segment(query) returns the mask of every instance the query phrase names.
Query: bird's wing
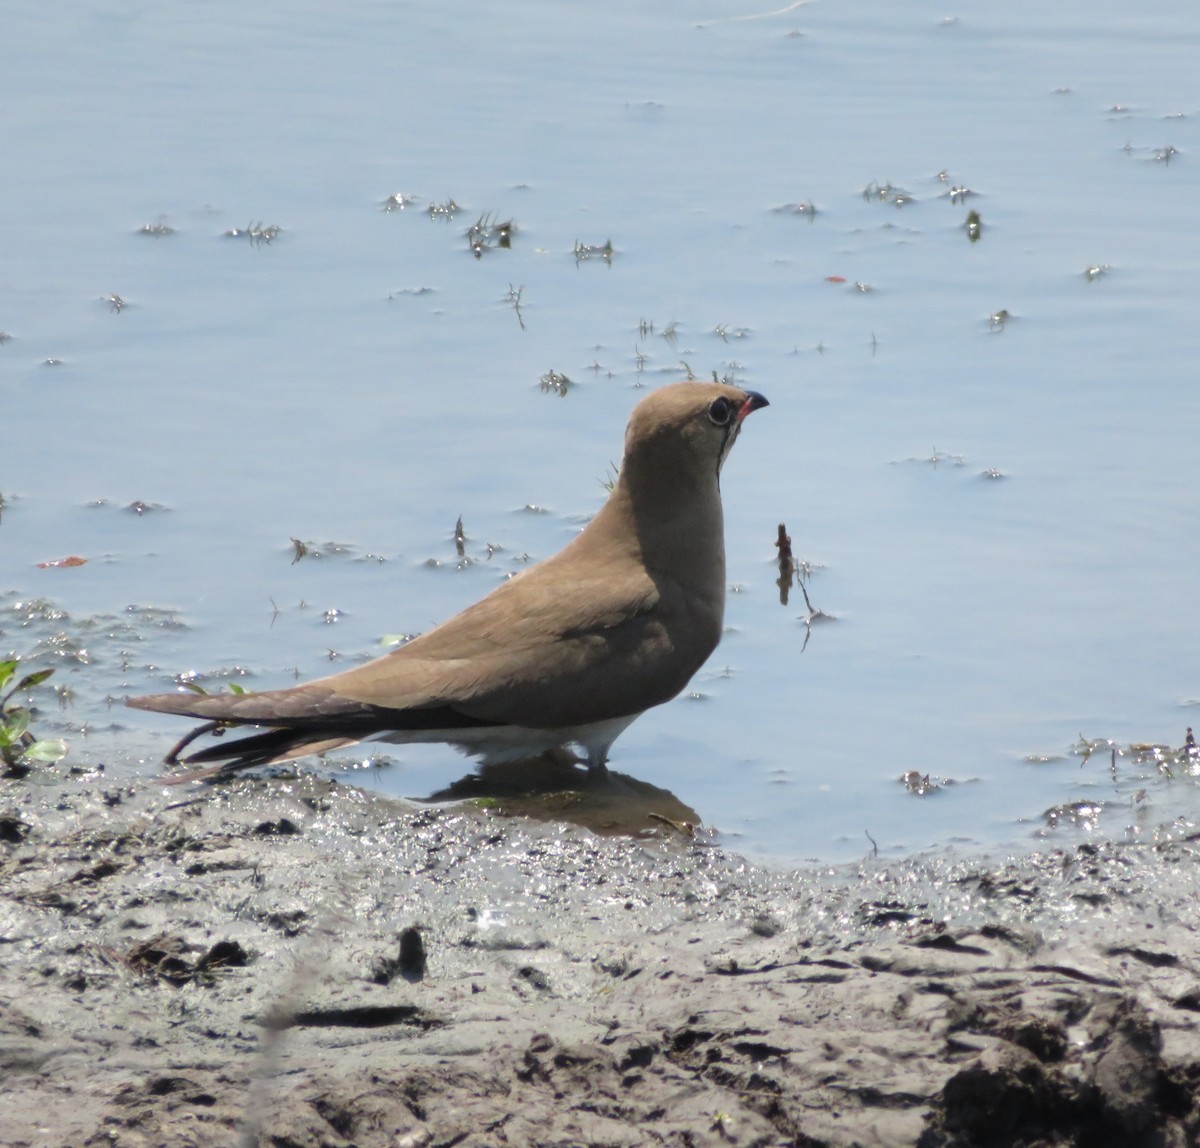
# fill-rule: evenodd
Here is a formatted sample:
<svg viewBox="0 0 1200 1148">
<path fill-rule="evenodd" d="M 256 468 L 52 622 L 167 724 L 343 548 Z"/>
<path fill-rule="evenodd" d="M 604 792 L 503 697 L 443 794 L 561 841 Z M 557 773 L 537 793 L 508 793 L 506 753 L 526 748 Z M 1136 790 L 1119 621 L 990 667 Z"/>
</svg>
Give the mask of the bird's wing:
<svg viewBox="0 0 1200 1148">
<path fill-rule="evenodd" d="M 700 628 L 691 626 L 677 592 L 654 581 L 640 565 L 592 572 L 575 563 L 570 581 L 554 570 L 552 561 L 506 584 L 472 607 L 385 657 L 324 682 L 341 697 L 380 707 L 447 706 L 474 722 L 552 728 L 627 716 L 676 695 L 716 643 L 694 640 Z"/>
<path fill-rule="evenodd" d="M 472 725 L 519 724 L 545 728 L 625 715 L 674 695 L 683 683 L 661 697 L 646 695 L 662 672 L 660 664 L 671 643 L 659 616 L 661 599 L 658 587 L 640 568 L 620 579 L 578 576 L 567 584 L 555 576 L 535 579 L 541 566 L 504 584 L 476 604 L 405 645 L 362 666 L 284 690 L 234 695 L 168 694 L 129 699 L 131 706 L 238 724 L 257 724 L 360 736 L 383 729 L 449 729 Z"/>
</svg>

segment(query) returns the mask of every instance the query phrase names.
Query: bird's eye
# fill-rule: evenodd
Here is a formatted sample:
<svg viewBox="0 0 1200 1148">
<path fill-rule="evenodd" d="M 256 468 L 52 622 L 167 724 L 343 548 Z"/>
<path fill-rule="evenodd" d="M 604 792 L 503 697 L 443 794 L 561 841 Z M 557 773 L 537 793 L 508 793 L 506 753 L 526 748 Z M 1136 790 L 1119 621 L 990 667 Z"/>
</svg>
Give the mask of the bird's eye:
<svg viewBox="0 0 1200 1148">
<path fill-rule="evenodd" d="M 715 426 L 727 426 L 733 413 L 733 405 L 727 398 L 721 397 L 713 401 L 708 410 L 708 417 Z"/>
</svg>

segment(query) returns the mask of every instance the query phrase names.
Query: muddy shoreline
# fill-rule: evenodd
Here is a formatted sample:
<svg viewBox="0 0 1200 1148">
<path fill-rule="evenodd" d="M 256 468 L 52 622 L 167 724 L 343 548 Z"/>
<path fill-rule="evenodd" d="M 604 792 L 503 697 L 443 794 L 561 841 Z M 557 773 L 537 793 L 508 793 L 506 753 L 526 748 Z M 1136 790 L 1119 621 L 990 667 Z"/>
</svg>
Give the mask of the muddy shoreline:
<svg viewBox="0 0 1200 1148">
<path fill-rule="evenodd" d="M 0 1142 L 6 1145 L 267 1145 L 300 1148 L 518 1145 L 1095 1146 L 1183 1148 L 1200 1140 L 1200 943 L 1195 895 L 1200 844 L 1092 844 L 1005 862 L 947 857 L 787 872 L 768 870 L 664 827 L 658 839 L 613 838 L 466 806 L 421 808 L 315 778 L 244 778 L 210 793 L 91 776 L 53 787 L 6 781 L 0 797 L 0 1057 L 4 1089 Z"/>
</svg>

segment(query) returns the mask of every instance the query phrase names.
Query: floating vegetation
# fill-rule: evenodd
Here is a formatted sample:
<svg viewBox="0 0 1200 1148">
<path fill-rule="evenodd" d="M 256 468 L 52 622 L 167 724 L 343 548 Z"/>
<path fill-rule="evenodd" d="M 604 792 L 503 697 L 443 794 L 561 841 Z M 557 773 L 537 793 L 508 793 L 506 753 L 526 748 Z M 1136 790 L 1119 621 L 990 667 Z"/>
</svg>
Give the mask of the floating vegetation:
<svg viewBox="0 0 1200 1148">
<path fill-rule="evenodd" d="M 905 206 L 916 201 L 914 196 L 904 189 L 889 182 L 883 184 L 873 181 L 863 189 L 862 196 L 865 201 L 890 204 L 898 208 Z"/>
<path fill-rule="evenodd" d="M 939 193 L 939 198 L 948 197 L 953 205 L 964 203 L 967 198 L 976 194 L 973 190 L 964 185 L 953 183 L 950 173 L 946 170 L 938 171 L 937 178 L 938 182 L 946 186 L 946 190 Z"/>
<path fill-rule="evenodd" d="M 232 695 L 245 695 L 248 691 L 236 682 L 228 679 L 235 677 L 250 677 L 252 672 L 242 666 L 234 666 L 204 673 L 197 671 L 185 671 L 173 676 L 179 686 L 201 696 L 210 696 L 210 691 L 199 683 L 203 680 L 222 680 Z"/>
<path fill-rule="evenodd" d="M 387 197 L 382 203 L 382 208 L 385 213 L 390 213 L 396 211 L 401 211 L 408 207 L 413 205 L 419 201 L 418 197 L 398 192 Z"/>
<path fill-rule="evenodd" d="M 787 532 L 785 523 L 779 523 L 775 545 L 778 551 L 777 558 L 779 575 L 776 583 L 780 594 L 780 604 L 784 607 L 788 606 L 791 587 L 797 576 L 796 564 L 791 546 L 791 538 Z"/>
<path fill-rule="evenodd" d="M 1109 738 L 1088 738 L 1081 734 L 1071 749 L 1071 755 L 1080 759 L 1081 771 L 1097 759 L 1107 769 L 1113 788 L 1122 800 L 1077 800 L 1057 805 L 1045 811 L 1044 818 L 1050 829 L 1068 826 L 1091 831 L 1098 827 L 1101 816 L 1107 811 L 1141 806 L 1148 801 L 1151 791 L 1147 786 L 1156 781 L 1167 783 L 1188 779 L 1200 779 L 1200 752 L 1192 728 L 1188 726 L 1182 746 L 1146 742 L 1123 744 Z M 1046 764 L 1062 760 L 1058 755 L 1026 755 L 1025 761 L 1035 764 Z"/>
<path fill-rule="evenodd" d="M 924 797 L 941 790 L 947 786 L 954 784 L 953 779 L 943 778 L 933 779 L 929 773 L 922 774 L 919 770 L 908 770 L 899 778 L 909 794 L 920 797 Z"/>
<path fill-rule="evenodd" d="M 334 542 L 320 544 L 291 537 L 290 541 L 292 545 L 292 565 L 296 564 L 303 558 L 344 557 L 353 556 L 354 552 L 351 546 Z"/>
<path fill-rule="evenodd" d="M 484 252 L 498 248 L 510 249 L 513 236 L 516 232 L 516 224 L 511 220 L 496 223 L 490 213 L 484 213 L 465 233 L 470 248 L 476 259 L 481 258 Z"/>
<path fill-rule="evenodd" d="M 572 386 L 576 385 L 566 375 L 553 369 L 551 369 L 539 379 L 540 388 L 543 393 L 554 393 L 561 397 L 565 397 Z"/>
<path fill-rule="evenodd" d="M 462 570 L 478 561 L 466 553 L 466 544 L 468 540 L 461 515 L 459 515 L 456 521 L 452 535 L 457 559 L 456 568 Z M 484 547 L 484 560 L 489 562 L 502 547 L 488 542 Z"/>
<path fill-rule="evenodd" d="M 910 457 L 905 459 L 892 461 L 891 465 L 899 465 L 911 463 L 930 465 L 935 468 L 940 465 L 948 463 L 956 467 L 965 467 L 965 456 L 958 454 L 951 454 L 934 447 L 929 455 L 921 457 Z"/>
<path fill-rule="evenodd" d="M 1085 268 L 1083 275 L 1087 282 L 1091 282 L 1103 277 L 1109 273 L 1112 269 L 1110 265 L 1106 264 L 1095 264 Z"/>
<path fill-rule="evenodd" d="M 806 217 L 810 223 L 814 221 L 818 211 L 814 203 L 808 202 L 785 203 L 770 210 L 774 213 Z"/>
<path fill-rule="evenodd" d="M 779 592 L 781 605 L 788 606 L 791 587 L 795 585 L 801 589 L 807 612 L 802 619 L 807 629 L 801 651 L 805 650 L 811 637 L 813 622 L 836 620 L 833 616 L 813 606 L 805 584 L 811 577 L 815 565 L 806 560 L 797 562 L 792 550 L 791 539 L 784 523 L 779 523 L 775 542 L 779 575 L 776 581 Z"/>
<path fill-rule="evenodd" d="M 505 302 L 513 308 L 519 323 L 521 329 L 525 331 L 526 327 L 523 318 L 522 309 L 522 298 L 524 289 L 523 285 L 516 288 L 510 283 L 505 298 Z"/>
<path fill-rule="evenodd" d="M 170 235 L 175 234 L 175 229 L 171 227 L 164 221 L 160 218 L 156 223 L 144 223 L 135 233 L 156 238 L 162 238 Z"/>
<path fill-rule="evenodd" d="M 253 246 L 270 245 L 281 233 L 281 228 L 277 225 L 266 225 L 261 222 L 248 224 L 245 228 L 232 228 L 223 233 L 224 237 L 239 239 L 248 239 Z"/>
<path fill-rule="evenodd" d="M 445 222 L 452 220 L 461 210 L 459 206 L 452 198 L 448 198 L 444 203 L 431 202 L 426 210 L 431 220 L 439 220 Z"/>
<path fill-rule="evenodd" d="M 577 264 L 586 261 L 594 259 L 601 259 L 610 265 L 614 254 L 614 249 L 610 239 L 602 245 L 586 244 L 576 240 L 574 246 L 573 253 Z"/>
<path fill-rule="evenodd" d="M 1169 165 L 1180 153 L 1178 149 L 1171 145 L 1160 147 L 1148 147 L 1144 145 L 1135 145 L 1131 142 L 1127 142 L 1120 150 L 1132 157 L 1136 154 L 1141 155 L 1149 161 L 1165 165 Z"/>
<path fill-rule="evenodd" d="M 119 295 L 115 293 L 110 293 L 103 297 L 104 301 L 109 303 L 111 311 L 119 314 L 127 305 L 126 301 Z"/>
<path fill-rule="evenodd" d="M 1004 473 L 995 468 L 988 468 L 981 472 L 980 477 L 989 480 L 999 480 L 1007 477 Z"/>
<path fill-rule="evenodd" d="M 969 212 L 964 225 L 969 241 L 973 243 L 977 242 L 981 238 L 982 230 L 982 223 L 980 215 L 977 211 L 973 210 Z"/>
<path fill-rule="evenodd" d="M 751 333 L 751 329 L 744 327 L 731 327 L 726 324 L 717 324 L 713 332 L 727 344 L 731 339 L 743 339 L 748 338 Z"/>
<path fill-rule="evenodd" d="M 1186 729 L 1184 743 L 1178 748 L 1158 743 L 1132 743 L 1124 746 L 1111 739 L 1087 739 L 1081 733 L 1078 741 L 1072 748 L 1072 754 L 1081 758 L 1081 767 L 1087 765 L 1094 755 L 1107 755 L 1109 771 L 1114 781 L 1118 779 L 1120 761 L 1127 758 L 1131 765 L 1143 770 L 1149 769 L 1162 778 L 1171 780 L 1186 776 L 1200 778 L 1200 749 L 1197 745 L 1191 726 Z"/>
<path fill-rule="evenodd" d="M 6 331 L 0 329 L 0 346 L 11 340 L 12 336 Z"/>
<path fill-rule="evenodd" d="M 1049 828 L 1054 829 L 1067 826 L 1094 831 L 1098 826 L 1100 817 L 1106 805 L 1104 801 L 1085 801 L 1081 800 L 1052 807 L 1044 812 L 1043 816 Z"/>
<path fill-rule="evenodd" d="M 1004 330 L 1007 324 L 1012 317 L 1006 309 L 1002 309 L 992 313 L 988 317 L 989 328 L 994 332 L 998 332 Z"/>
</svg>

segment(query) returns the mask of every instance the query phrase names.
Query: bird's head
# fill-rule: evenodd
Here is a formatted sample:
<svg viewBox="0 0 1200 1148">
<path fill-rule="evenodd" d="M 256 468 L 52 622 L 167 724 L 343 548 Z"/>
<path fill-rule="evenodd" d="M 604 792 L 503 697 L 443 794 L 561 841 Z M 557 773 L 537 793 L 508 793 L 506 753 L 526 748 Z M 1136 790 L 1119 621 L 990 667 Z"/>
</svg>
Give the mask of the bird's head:
<svg viewBox="0 0 1200 1148">
<path fill-rule="evenodd" d="M 685 382 L 665 386 L 651 393 L 634 408 L 626 431 L 624 469 L 653 474 L 662 486 L 708 482 L 718 476 L 746 417 L 754 411 L 768 405 L 767 399 L 758 393 L 727 384 Z"/>
</svg>

